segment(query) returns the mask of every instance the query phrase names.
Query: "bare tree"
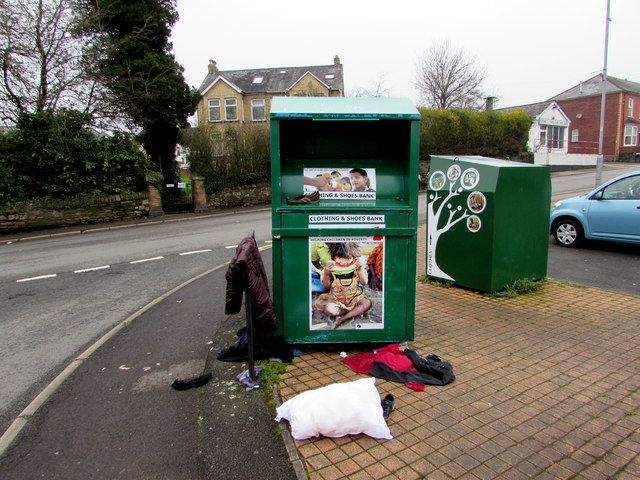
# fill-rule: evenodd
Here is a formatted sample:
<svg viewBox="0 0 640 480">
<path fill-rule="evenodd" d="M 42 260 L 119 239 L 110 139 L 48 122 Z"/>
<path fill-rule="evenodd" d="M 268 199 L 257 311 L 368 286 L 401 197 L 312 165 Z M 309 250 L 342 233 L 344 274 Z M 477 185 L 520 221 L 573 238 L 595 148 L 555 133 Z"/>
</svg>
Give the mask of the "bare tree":
<svg viewBox="0 0 640 480">
<path fill-rule="evenodd" d="M 73 0 L 0 0 L 0 29 L 3 33 L 0 38 L 0 121 L 15 123 L 20 113 L 30 113 L 63 107 L 73 108 L 92 114 L 105 105 L 104 89 L 88 77 L 86 68 L 82 64 L 85 40 L 74 37 L 73 30 L 76 24 L 75 11 Z"/>
<path fill-rule="evenodd" d="M 371 83 L 369 87 L 355 86 L 350 95 L 350 96 L 355 97 L 388 97 L 390 94 L 390 90 L 386 84 L 386 74 L 382 74 L 378 79 Z"/>
<path fill-rule="evenodd" d="M 476 65 L 476 60 L 467 54 L 464 50 L 455 48 L 447 41 L 443 41 L 432 46 L 423 57 L 416 64 L 416 69 L 414 85 L 418 89 L 422 102 L 427 106 L 440 109 L 457 108 L 477 108 L 481 105 L 483 96 L 481 87 L 485 77 L 484 71 Z"/>
</svg>

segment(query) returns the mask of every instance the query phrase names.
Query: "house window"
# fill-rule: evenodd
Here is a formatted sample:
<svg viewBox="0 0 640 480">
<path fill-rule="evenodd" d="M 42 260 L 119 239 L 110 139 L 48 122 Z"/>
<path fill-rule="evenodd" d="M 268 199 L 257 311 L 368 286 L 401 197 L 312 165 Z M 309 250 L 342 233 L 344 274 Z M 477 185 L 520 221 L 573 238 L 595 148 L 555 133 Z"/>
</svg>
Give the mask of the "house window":
<svg viewBox="0 0 640 480">
<path fill-rule="evenodd" d="M 253 121 L 263 121 L 266 119 L 265 108 L 265 99 L 252 99 L 251 103 L 252 107 L 252 117 Z"/>
<path fill-rule="evenodd" d="M 636 146 L 638 137 L 638 127 L 634 125 L 626 125 L 624 131 L 624 139 L 623 146 Z"/>
<path fill-rule="evenodd" d="M 209 115 L 209 122 L 217 122 L 221 121 L 220 100 L 218 99 L 211 99 L 208 101 Z"/>
<path fill-rule="evenodd" d="M 628 101 L 628 112 L 627 116 L 629 117 L 633 117 L 634 101 L 634 99 L 633 98 L 629 98 Z"/>
<path fill-rule="evenodd" d="M 237 102 L 236 98 L 225 98 L 225 117 L 226 121 L 238 121 L 237 108 Z"/>
<path fill-rule="evenodd" d="M 565 133 L 566 127 L 560 126 L 544 125 L 540 125 L 540 145 L 549 148 L 560 149 L 564 148 L 565 137 Z"/>
<path fill-rule="evenodd" d="M 572 143 L 576 143 L 579 142 L 579 129 L 573 129 L 571 133 L 571 141 Z"/>
</svg>

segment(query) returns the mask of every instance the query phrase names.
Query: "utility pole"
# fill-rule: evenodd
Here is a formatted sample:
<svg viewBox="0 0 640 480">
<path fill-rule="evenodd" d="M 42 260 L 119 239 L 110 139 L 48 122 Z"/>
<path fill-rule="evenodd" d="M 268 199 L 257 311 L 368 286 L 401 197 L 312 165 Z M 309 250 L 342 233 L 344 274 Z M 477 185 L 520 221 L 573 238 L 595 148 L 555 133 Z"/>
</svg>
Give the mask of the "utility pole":
<svg viewBox="0 0 640 480">
<path fill-rule="evenodd" d="M 604 133 L 605 110 L 606 94 L 607 72 L 608 43 L 610 16 L 610 0 L 607 0 L 607 6 L 605 28 L 604 66 L 603 66 L 601 90 L 601 108 L 600 117 L 599 136 L 598 153 L 596 169 L 595 187 L 599 186 L 602 182 L 603 155 Z"/>
</svg>

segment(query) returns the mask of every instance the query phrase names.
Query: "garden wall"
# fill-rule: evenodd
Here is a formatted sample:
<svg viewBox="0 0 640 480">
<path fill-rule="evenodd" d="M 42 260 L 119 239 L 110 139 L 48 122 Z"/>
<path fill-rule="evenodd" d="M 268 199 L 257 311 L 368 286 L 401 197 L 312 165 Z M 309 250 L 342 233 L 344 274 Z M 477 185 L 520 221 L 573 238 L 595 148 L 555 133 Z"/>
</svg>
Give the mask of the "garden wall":
<svg viewBox="0 0 640 480">
<path fill-rule="evenodd" d="M 223 189 L 213 194 L 209 195 L 208 203 L 209 209 L 224 208 L 244 207 L 256 205 L 271 204 L 271 192 L 269 183 L 261 184 L 249 185 Z"/>
<path fill-rule="evenodd" d="M 147 217 L 149 212 L 148 192 L 137 193 L 117 195 L 106 195 L 95 197 L 63 200 L 56 203 L 53 201 L 41 204 L 34 204 L 22 207 L 7 208 L 0 211 L 0 233 L 5 232 L 24 231 L 60 227 L 136 219 Z"/>
</svg>

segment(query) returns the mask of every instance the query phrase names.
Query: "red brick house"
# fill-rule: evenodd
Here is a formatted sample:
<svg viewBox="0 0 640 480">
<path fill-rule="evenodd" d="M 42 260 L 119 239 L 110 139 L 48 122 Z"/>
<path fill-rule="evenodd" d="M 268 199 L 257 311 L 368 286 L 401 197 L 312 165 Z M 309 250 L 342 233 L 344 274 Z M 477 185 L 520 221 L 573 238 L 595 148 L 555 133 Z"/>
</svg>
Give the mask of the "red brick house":
<svg viewBox="0 0 640 480">
<path fill-rule="evenodd" d="M 603 153 L 606 161 L 617 161 L 640 162 L 640 144 L 639 137 L 640 115 L 640 83 L 608 76 L 606 84 L 606 94 Z M 555 101 L 570 119 L 568 138 L 568 154 L 598 154 L 602 78 L 599 74 L 553 97 L 549 101 Z"/>
<path fill-rule="evenodd" d="M 595 164 L 598 152 L 602 75 L 599 74 L 543 102 L 500 109 L 498 111 L 509 111 L 522 108 L 531 115 L 533 121 L 528 146 L 534 153 L 536 163 L 577 164 Z M 606 161 L 640 162 L 640 83 L 607 76 L 603 152 Z"/>
</svg>

